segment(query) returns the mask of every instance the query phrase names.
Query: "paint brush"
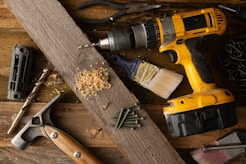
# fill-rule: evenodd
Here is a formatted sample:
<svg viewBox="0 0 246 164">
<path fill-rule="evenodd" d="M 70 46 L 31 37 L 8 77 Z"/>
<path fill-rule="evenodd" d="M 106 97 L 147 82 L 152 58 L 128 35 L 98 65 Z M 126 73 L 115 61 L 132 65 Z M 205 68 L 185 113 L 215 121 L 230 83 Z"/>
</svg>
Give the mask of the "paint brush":
<svg viewBox="0 0 246 164">
<path fill-rule="evenodd" d="M 122 57 L 118 55 L 112 55 L 111 58 L 111 62 L 116 65 L 123 67 L 127 74 L 130 79 L 136 82 L 145 88 L 165 99 L 169 98 L 169 97 L 179 85 L 183 79 L 183 75 L 177 73 L 168 69 L 164 68 L 160 68 L 143 60 L 139 58 L 133 59 L 135 60 L 127 60 Z"/>
<path fill-rule="evenodd" d="M 194 160 L 200 164 L 222 164 L 226 163 L 231 160 L 234 159 L 244 152 L 245 152 L 246 145 L 246 133 L 240 130 L 237 130 L 222 138 L 212 142 L 208 145 L 203 145 L 202 148 L 197 149 L 191 152 L 191 154 Z"/>
</svg>

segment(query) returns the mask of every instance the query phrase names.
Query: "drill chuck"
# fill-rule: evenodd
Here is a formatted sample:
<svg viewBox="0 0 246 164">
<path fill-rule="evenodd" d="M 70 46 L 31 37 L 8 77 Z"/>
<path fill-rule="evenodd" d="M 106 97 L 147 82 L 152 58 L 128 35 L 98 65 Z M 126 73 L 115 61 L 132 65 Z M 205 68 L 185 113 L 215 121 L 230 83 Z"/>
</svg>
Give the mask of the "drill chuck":
<svg viewBox="0 0 246 164">
<path fill-rule="evenodd" d="M 134 39 L 133 37 L 131 28 L 124 28 L 124 29 L 113 31 L 108 33 L 108 37 L 99 41 L 99 47 L 103 49 L 110 49 L 112 51 L 116 51 L 126 49 L 130 49 L 135 47 L 134 44 Z"/>
<path fill-rule="evenodd" d="M 160 37 L 157 32 L 158 27 L 155 22 L 155 20 L 149 20 L 145 22 L 144 22 L 139 25 L 128 27 L 130 28 L 125 28 L 118 30 L 113 31 L 108 33 L 108 37 L 101 40 L 99 40 L 99 47 L 102 49 L 110 49 L 110 51 L 114 51 L 125 50 L 129 49 L 142 47 L 149 48 L 156 48 L 159 46 L 158 42 L 159 38 L 157 37 Z"/>
</svg>

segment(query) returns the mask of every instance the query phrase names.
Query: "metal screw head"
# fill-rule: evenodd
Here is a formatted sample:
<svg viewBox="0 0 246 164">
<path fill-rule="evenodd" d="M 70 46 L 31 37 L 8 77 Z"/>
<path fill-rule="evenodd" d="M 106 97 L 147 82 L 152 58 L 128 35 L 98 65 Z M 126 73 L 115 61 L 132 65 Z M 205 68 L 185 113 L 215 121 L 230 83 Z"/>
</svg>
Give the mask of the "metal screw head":
<svg viewBox="0 0 246 164">
<path fill-rule="evenodd" d="M 110 21 L 114 21 L 114 18 L 112 17 L 109 18 Z"/>
<path fill-rule="evenodd" d="M 52 132 L 51 134 L 51 138 L 55 139 L 56 138 L 58 137 L 58 133 L 56 132 Z"/>
<path fill-rule="evenodd" d="M 73 154 L 75 158 L 80 158 L 81 157 L 81 153 L 79 152 L 74 152 L 74 154 Z"/>
</svg>

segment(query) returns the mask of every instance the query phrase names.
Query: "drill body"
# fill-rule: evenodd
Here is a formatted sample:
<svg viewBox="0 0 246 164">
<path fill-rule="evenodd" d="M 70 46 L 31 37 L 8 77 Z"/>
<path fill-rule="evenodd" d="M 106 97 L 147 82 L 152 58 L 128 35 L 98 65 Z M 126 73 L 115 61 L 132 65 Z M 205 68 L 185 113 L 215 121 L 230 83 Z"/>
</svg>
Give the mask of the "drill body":
<svg viewBox="0 0 246 164">
<path fill-rule="evenodd" d="M 139 25 L 115 31 L 109 33 L 107 38 L 100 40 L 98 44 L 101 48 L 108 49 L 112 51 L 142 47 L 151 48 L 159 47 L 159 52 L 168 52 L 171 58 L 171 62 L 183 65 L 188 79 L 193 92 L 190 94 L 168 100 L 169 105 L 163 108 L 164 113 L 169 131 L 172 136 L 186 136 L 212 130 L 224 128 L 231 126 L 237 123 L 234 103 L 234 96 L 227 90 L 221 88 L 217 88 L 211 71 L 208 66 L 204 57 L 198 48 L 201 38 L 208 38 L 223 34 L 226 28 L 226 20 L 224 15 L 220 10 L 212 8 L 205 9 L 177 14 L 163 18 L 154 18 L 156 19 L 146 21 Z"/>
</svg>

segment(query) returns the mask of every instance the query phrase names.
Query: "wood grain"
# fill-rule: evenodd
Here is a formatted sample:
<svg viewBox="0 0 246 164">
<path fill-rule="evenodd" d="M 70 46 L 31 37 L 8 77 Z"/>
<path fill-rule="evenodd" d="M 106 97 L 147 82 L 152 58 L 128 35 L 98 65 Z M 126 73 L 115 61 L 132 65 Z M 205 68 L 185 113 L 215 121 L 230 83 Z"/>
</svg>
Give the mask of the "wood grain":
<svg viewBox="0 0 246 164">
<path fill-rule="evenodd" d="M 90 113 L 83 104 L 79 103 L 58 103 L 53 106 L 51 113 L 51 118 L 55 126 L 74 137 L 75 139 L 86 147 L 107 147 L 112 148 L 117 147 L 109 137 L 107 133 L 96 121 Z M 238 123 L 237 125 L 230 128 L 225 129 L 221 130 L 217 130 L 187 137 L 175 138 L 169 136 L 166 124 L 164 118 L 162 114 L 162 105 L 142 104 L 141 108 L 146 110 L 146 111 L 159 128 L 167 137 L 171 144 L 177 149 L 188 149 L 199 148 L 203 143 L 208 143 L 221 137 L 227 134 L 236 129 L 246 129 L 246 123 L 245 119 L 246 112 L 245 107 L 237 107 Z M 11 124 L 14 117 L 22 105 L 22 102 L 0 102 L 0 139 L 0 147 L 12 147 L 10 141 L 14 134 L 10 136 L 6 135 L 6 131 Z M 38 102 L 33 103 L 28 111 L 23 118 L 20 125 L 16 131 L 17 132 L 30 120 L 32 116 L 40 110 L 45 104 Z M 41 143 L 35 141 L 34 145 L 44 147 L 43 142 L 46 145 L 51 143 L 47 140 L 43 139 Z"/>
<path fill-rule="evenodd" d="M 114 72 L 106 63 L 102 56 L 93 48 L 80 51 L 77 47 L 81 44 L 84 44 L 89 42 L 87 38 L 78 27 L 63 7 L 58 1 L 49 0 L 43 1 L 30 1 L 26 0 L 20 1 L 5 0 L 4 2 L 8 5 L 9 8 L 17 18 L 31 37 L 48 59 L 54 66 L 66 82 L 81 101 L 87 108 L 98 122 L 107 132 L 122 153 L 133 163 L 159 163 L 160 161 L 164 161 L 168 163 L 183 163 L 183 161 L 161 132 L 143 109 L 140 114 L 146 118 L 143 127 L 136 131 L 121 130 L 117 132 L 111 127 L 109 121 L 118 109 L 129 106 L 137 102 L 136 101 Z M 112 87 L 108 90 L 100 93 L 98 96 L 90 98 L 89 100 L 81 96 L 79 92 L 75 90 L 75 82 L 74 78 L 78 70 L 90 69 L 90 65 L 95 65 L 95 63 L 100 63 L 97 67 L 102 66 L 108 68 L 110 75 Z M 109 103 L 108 110 L 102 110 L 102 106 Z"/>
<path fill-rule="evenodd" d="M 43 129 L 52 143 L 53 143 L 62 151 L 67 155 L 77 164 L 102 164 L 102 162 L 100 161 L 86 149 L 70 136 L 64 132 L 59 129 L 55 128 L 51 126 L 46 125 Z M 52 133 L 54 133 L 58 136 L 55 137 L 52 137 Z M 74 153 L 79 153 L 76 157 Z"/>
<path fill-rule="evenodd" d="M 35 101 L 48 102 L 54 95 L 55 90 L 63 88 L 66 92 L 63 102 L 73 102 L 73 104 L 60 105 L 56 105 L 52 111 L 53 119 L 56 126 L 74 136 L 77 140 L 88 148 L 101 160 L 105 163 L 129 163 L 124 156 L 117 150 L 116 145 L 109 137 L 106 131 L 98 123 L 83 105 L 74 103 L 79 101 L 67 85 L 63 83 L 53 86 L 43 86 L 38 96 Z M 9 142 L 13 136 L 7 136 L 6 134 L 11 122 L 23 103 L 5 102 L 1 102 L 7 105 L 1 105 L 0 114 L 0 163 L 28 163 L 26 164 L 41 163 L 72 163 L 71 159 L 66 156 L 47 140 L 43 138 L 36 140 L 26 151 L 21 151 L 13 147 Z M 12 51 L 12 47 L 17 43 L 33 47 L 36 49 L 32 73 L 31 71 L 30 92 L 35 81 L 39 76 L 47 62 L 35 43 L 26 32 L 23 27 L 2 1 L 0 0 L 0 98 L 1 101 L 7 101 L 6 97 L 10 63 Z M 194 163 L 190 157 L 190 148 L 200 147 L 201 144 L 207 143 L 224 135 L 237 128 L 246 129 L 244 121 L 245 116 L 245 112 L 239 112 L 239 124 L 232 128 L 214 131 L 188 137 L 176 138 L 172 138 L 168 134 L 164 119 L 162 115 L 162 105 L 152 105 L 154 104 L 163 104 L 165 101 L 161 99 L 133 83 L 128 80 L 122 71 L 115 67 L 116 71 L 128 88 L 138 99 L 143 104 L 150 103 L 151 105 L 141 105 L 147 112 L 170 142 L 174 146 L 185 161 L 190 164 Z M 135 24 L 152 17 L 170 15 L 175 12 L 186 11 L 208 7 L 217 7 L 220 2 L 236 9 L 239 5 L 246 6 L 246 1 L 236 0 L 217 1 L 217 0 L 206 1 L 202 0 L 166 0 L 168 1 L 158 0 L 154 3 L 161 3 L 163 7 L 159 9 L 141 13 L 124 16 L 112 23 L 105 26 L 99 25 L 81 25 L 81 27 L 88 36 L 90 40 L 95 41 L 106 36 L 107 32 L 130 24 Z M 227 30 L 223 36 L 215 41 L 210 41 L 203 44 L 203 49 L 210 65 L 213 69 L 213 63 L 216 58 L 216 54 L 220 54 L 223 47 L 231 37 L 235 36 L 245 31 L 246 23 L 238 18 L 231 12 L 223 10 L 226 15 L 228 24 Z M 117 10 L 110 8 L 103 6 L 99 6 L 84 10 L 76 10 L 77 5 L 89 0 L 60 0 L 61 3 L 77 23 L 81 17 L 102 18 L 108 16 Z M 183 68 L 177 65 L 171 64 L 167 55 L 159 54 L 158 50 L 137 49 L 137 50 L 126 51 L 120 52 L 130 59 L 140 56 L 159 66 L 168 68 L 184 74 Z M 238 110 L 243 111 L 246 104 L 245 99 L 239 96 L 233 87 L 230 82 L 226 81 L 218 72 L 214 71 L 217 85 L 232 90 L 237 99 L 237 105 L 244 106 Z M 171 97 L 172 98 L 191 92 L 186 78 Z M 38 104 L 34 103 L 29 113 L 24 117 L 18 131 L 30 119 L 31 115 L 35 113 L 42 107 L 43 103 Z M 137 3 L 141 2 L 152 3 L 148 0 L 135 1 L 121 0 L 113 0 L 122 3 Z M 245 163 L 245 153 L 241 157 L 231 162 L 237 164 Z M 106 59 L 109 55 L 108 52 L 100 51 Z"/>
<path fill-rule="evenodd" d="M 6 147 L 0 149 L 0 163 L 7 164 L 19 164 L 23 163 L 28 164 L 37 164 L 44 163 L 49 164 L 47 163 L 58 164 L 71 164 L 74 162 L 62 152 L 57 149 L 54 145 L 45 145 L 45 147 L 33 146 L 29 147 L 27 150 L 23 151 L 19 150 L 15 148 Z M 120 164 L 127 164 L 129 163 L 119 151 L 115 148 L 105 148 L 99 147 L 94 149 L 90 149 L 90 151 L 98 157 L 100 157 L 100 160 L 104 162 L 106 164 L 111 164 L 115 163 Z"/>
</svg>

